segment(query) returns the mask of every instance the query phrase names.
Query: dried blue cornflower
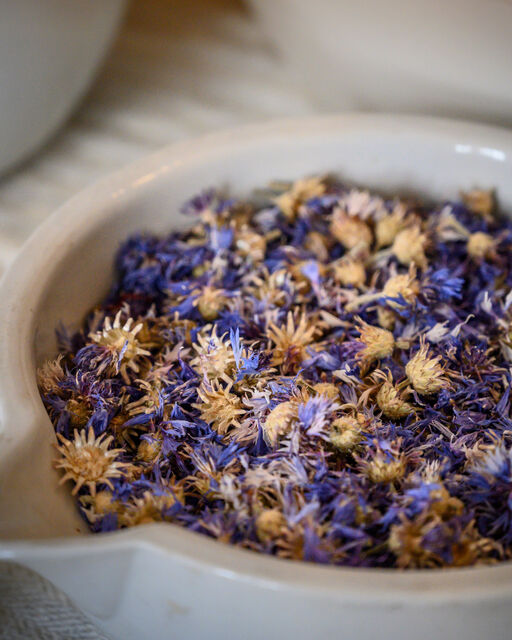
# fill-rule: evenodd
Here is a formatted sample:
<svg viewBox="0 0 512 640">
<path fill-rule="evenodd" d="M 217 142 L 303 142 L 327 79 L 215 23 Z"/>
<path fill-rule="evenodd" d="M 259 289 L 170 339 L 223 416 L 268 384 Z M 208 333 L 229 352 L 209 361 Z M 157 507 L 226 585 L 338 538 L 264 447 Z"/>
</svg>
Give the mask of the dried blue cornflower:
<svg viewBox="0 0 512 640">
<path fill-rule="evenodd" d="M 493 193 L 477 189 L 462 195 L 462 202 L 447 202 L 431 207 L 398 198 L 391 200 L 320 176 L 270 186 L 246 201 L 230 199 L 210 188 L 184 204 L 183 214 L 194 217 L 194 228 L 161 237 L 137 233 L 122 245 L 115 260 L 116 275 L 109 294 L 74 335 L 58 327 L 59 355 L 38 370 L 38 385 L 58 438 L 56 467 L 63 473 L 61 482 L 71 481 L 79 509 L 95 533 L 157 521 L 170 522 L 244 548 L 295 560 L 365 567 L 432 568 L 495 562 L 512 558 L 512 422 L 510 398 L 512 350 L 512 224 L 496 215 Z"/>
</svg>

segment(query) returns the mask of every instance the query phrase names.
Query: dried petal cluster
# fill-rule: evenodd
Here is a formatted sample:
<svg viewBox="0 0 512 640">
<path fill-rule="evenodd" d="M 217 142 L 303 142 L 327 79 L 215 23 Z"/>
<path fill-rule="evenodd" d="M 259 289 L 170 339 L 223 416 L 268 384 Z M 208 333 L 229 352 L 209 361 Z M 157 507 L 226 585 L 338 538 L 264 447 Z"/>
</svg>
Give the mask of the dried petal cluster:
<svg viewBox="0 0 512 640">
<path fill-rule="evenodd" d="M 60 355 L 37 372 L 40 391 L 58 436 L 56 467 L 63 472 L 61 482 L 70 482 L 81 511 L 93 531 L 106 531 L 156 521 L 171 522 L 235 545 L 281 557 L 350 566 L 416 568 L 448 567 L 496 562 L 512 557 L 512 423 L 510 404 L 512 372 L 512 225 L 495 215 L 492 193 L 475 190 L 463 195 L 463 202 L 448 202 L 432 207 L 401 199 L 390 200 L 316 176 L 260 191 L 250 201 L 234 201 L 208 189 L 185 204 L 183 212 L 197 222 L 191 229 L 164 237 L 141 234 L 129 238 L 119 250 L 111 293 L 90 315 L 81 330 L 71 336 L 59 329 Z"/>
</svg>

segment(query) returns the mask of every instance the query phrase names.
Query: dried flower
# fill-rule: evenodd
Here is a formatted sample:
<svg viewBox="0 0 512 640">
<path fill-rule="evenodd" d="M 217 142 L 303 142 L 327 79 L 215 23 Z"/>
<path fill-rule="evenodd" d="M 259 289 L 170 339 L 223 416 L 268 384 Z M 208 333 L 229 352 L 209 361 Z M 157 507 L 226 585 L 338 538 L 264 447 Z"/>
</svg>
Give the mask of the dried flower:
<svg viewBox="0 0 512 640">
<path fill-rule="evenodd" d="M 227 299 L 224 295 L 223 290 L 210 286 L 205 286 L 202 290 L 195 302 L 200 313 L 205 320 L 210 321 L 217 318 L 221 310 L 225 308 L 227 304 Z"/>
<path fill-rule="evenodd" d="M 366 281 L 366 270 L 363 262 L 360 260 L 349 258 L 342 258 L 330 265 L 330 269 L 335 280 L 344 286 L 362 287 Z"/>
<path fill-rule="evenodd" d="M 413 225 L 399 232 L 396 236 L 392 246 L 392 252 L 401 264 L 407 266 L 414 264 L 423 269 L 427 267 L 427 262 L 425 254 L 425 249 L 427 242 L 427 238 L 418 225 Z"/>
<path fill-rule="evenodd" d="M 340 395 L 339 388 L 335 384 L 327 382 L 320 382 L 313 385 L 313 389 L 317 394 L 326 396 L 329 400 L 338 400 Z"/>
<path fill-rule="evenodd" d="M 378 327 L 373 326 L 359 319 L 358 329 L 360 333 L 359 342 L 364 345 L 364 349 L 358 352 L 358 358 L 366 363 L 370 363 L 390 356 L 393 352 L 395 345 L 394 335 L 388 330 Z"/>
<path fill-rule="evenodd" d="M 441 356 L 429 357 L 429 349 L 423 341 L 417 353 L 410 359 L 405 368 L 406 374 L 410 382 L 416 391 L 423 395 L 428 395 L 439 392 L 443 388 L 448 387 L 448 382 L 446 378 L 444 369 L 441 365 Z"/>
<path fill-rule="evenodd" d="M 386 379 L 381 385 L 377 394 L 376 399 L 378 406 L 385 416 L 394 419 L 398 419 L 406 417 L 414 412 L 415 408 L 405 400 L 405 392 L 401 392 L 393 383 L 391 379 Z"/>
<path fill-rule="evenodd" d="M 331 243 L 329 238 L 318 232 L 312 231 L 307 234 L 304 244 L 306 250 L 314 254 L 317 259 L 322 262 L 326 262 L 329 257 L 329 246 Z"/>
<path fill-rule="evenodd" d="M 103 329 L 99 332 L 90 334 L 91 340 L 95 343 L 106 348 L 109 352 L 111 356 L 111 370 L 115 373 L 120 372 L 126 382 L 129 382 L 127 371 L 128 368 L 137 373 L 140 370 L 137 362 L 140 356 L 146 356 L 151 355 L 149 351 L 142 348 L 136 336 L 142 328 L 142 323 L 134 325 L 134 321 L 130 317 L 122 326 L 121 321 L 122 309 L 116 315 L 112 324 L 109 316 L 105 318 Z"/>
<path fill-rule="evenodd" d="M 64 475 L 60 481 L 60 485 L 70 479 L 75 483 L 72 493 L 76 494 L 83 485 L 87 486 L 92 495 L 95 495 L 97 484 L 105 484 L 113 490 L 112 479 L 123 477 L 129 465 L 118 460 L 119 455 L 123 453 L 123 449 L 108 449 L 114 437 L 103 434 L 96 439 L 93 429 L 90 426 L 87 432 L 86 428 L 79 432 L 74 430 L 74 440 L 68 440 L 60 434 L 56 434 L 61 444 L 56 447 L 61 457 L 55 461 L 55 468 L 64 470 Z"/>
<path fill-rule="evenodd" d="M 157 495 L 149 491 L 145 491 L 141 498 L 134 498 L 124 509 L 120 511 L 119 517 L 120 523 L 124 526 L 136 526 L 164 520 L 165 518 L 165 511 L 168 511 L 177 501 L 176 494 L 171 492 L 160 495 Z"/>
<path fill-rule="evenodd" d="M 398 204 L 392 212 L 379 219 L 376 223 L 375 228 L 376 244 L 378 248 L 386 247 L 393 243 L 397 235 L 403 228 L 405 221 L 406 208 L 402 205 Z"/>
<path fill-rule="evenodd" d="M 307 346 L 313 343 L 314 337 L 318 332 L 318 328 L 308 321 L 303 313 L 297 325 L 293 315 L 290 311 L 287 316 L 287 324 L 279 328 L 276 324 L 272 323 L 268 330 L 268 336 L 274 345 L 272 352 L 272 365 L 279 365 L 286 364 L 288 368 L 296 364 L 300 364 L 307 356 Z"/>
<path fill-rule="evenodd" d="M 387 280 L 383 289 L 383 295 L 389 298 L 402 298 L 406 303 L 413 304 L 418 296 L 420 289 L 419 284 L 415 277 L 415 270 L 413 266 L 407 274 L 398 274 L 391 277 Z M 400 308 L 400 302 L 392 300 L 388 300 L 387 303 L 391 308 Z"/>
<path fill-rule="evenodd" d="M 236 234 L 236 245 L 241 255 L 245 257 L 250 258 L 255 262 L 260 262 L 264 259 L 267 243 L 266 238 L 260 234 L 250 230 L 249 226 L 245 226 Z"/>
<path fill-rule="evenodd" d="M 495 206 L 494 199 L 494 194 L 492 190 L 487 190 L 475 189 L 468 192 L 461 192 L 462 199 L 466 206 L 472 211 L 483 216 L 484 218 L 492 220 L 492 214 Z"/>
<path fill-rule="evenodd" d="M 261 542 L 266 543 L 276 540 L 283 534 L 283 529 L 285 529 L 287 525 L 286 520 L 281 511 L 275 509 L 267 509 L 261 512 L 256 519 L 255 525 L 257 536 Z"/>
<path fill-rule="evenodd" d="M 378 446 L 370 459 L 362 461 L 361 464 L 365 474 L 371 482 L 378 484 L 383 484 L 392 483 L 401 480 L 405 473 L 406 469 L 406 460 L 404 454 L 395 450 L 389 446 L 384 449 Z"/>
<path fill-rule="evenodd" d="M 240 427 L 239 417 L 245 413 L 240 399 L 230 391 L 230 387 L 224 388 L 214 381 L 210 384 L 202 385 L 197 389 L 197 394 L 201 402 L 194 405 L 200 412 L 201 419 L 209 424 L 221 435 L 225 435 L 231 427 Z"/>
<path fill-rule="evenodd" d="M 339 208 L 333 212 L 332 220 L 330 227 L 330 231 L 339 243 L 349 250 L 359 246 L 370 246 L 373 240 L 373 235 L 371 230 L 367 223 L 355 216 L 348 215 L 343 209 Z"/>
<path fill-rule="evenodd" d="M 55 360 L 47 360 L 37 372 L 37 384 L 44 394 L 54 394 L 59 393 L 59 383 L 64 379 L 65 374 L 61 364 L 63 359 L 62 354 L 59 354 Z"/>
<path fill-rule="evenodd" d="M 94 532 L 166 521 L 237 546 L 285 558 L 351 566 L 434 568 L 496 562 L 512 558 L 512 440 L 510 414 L 512 346 L 512 221 L 492 216 L 492 196 L 478 191 L 465 196 L 467 204 L 449 203 L 434 207 L 383 198 L 368 191 L 314 178 L 260 192 L 250 201 L 238 201 L 208 189 L 189 201 L 182 210 L 195 220 L 193 228 L 161 237 L 136 233 L 123 244 L 116 257 L 115 279 L 106 298 L 94 309 L 78 332 L 57 331 L 60 355 L 38 371 L 39 389 L 59 439 L 56 467 L 62 471 L 61 483 L 70 480 L 80 509 Z"/>
<path fill-rule="evenodd" d="M 290 188 L 275 199 L 275 203 L 289 220 L 294 220 L 300 206 L 307 201 L 316 197 L 321 196 L 325 193 L 326 188 L 323 177 L 313 177 L 296 181 Z"/>
<path fill-rule="evenodd" d="M 197 334 L 197 341 L 193 346 L 198 355 L 190 362 L 190 366 L 199 368 L 204 376 L 211 380 L 222 379 L 229 383 L 230 380 L 229 375 L 234 371 L 235 363 L 234 355 L 230 344 L 225 335 L 219 338 L 217 335 L 217 325 L 211 331 L 209 324 L 203 333 Z"/>
<path fill-rule="evenodd" d="M 330 442 L 334 447 L 342 452 L 348 452 L 354 449 L 360 442 L 362 438 L 361 426 L 357 420 L 350 416 L 344 416 L 333 421 L 329 435 Z"/>
<path fill-rule="evenodd" d="M 272 446 L 276 444 L 279 437 L 287 434 L 292 427 L 293 423 L 297 418 L 297 403 L 293 401 L 286 401 L 277 405 L 268 415 L 263 425 L 263 430 L 266 441 Z"/>
<path fill-rule="evenodd" d="M 476 232 L 469 235 L 467 242 L 467 249 L 468 253 L 472 258 L 481 259 L 488 257 L 495 247 L 495 241 L 490 235 L 482 232 Z"/>
</svg>

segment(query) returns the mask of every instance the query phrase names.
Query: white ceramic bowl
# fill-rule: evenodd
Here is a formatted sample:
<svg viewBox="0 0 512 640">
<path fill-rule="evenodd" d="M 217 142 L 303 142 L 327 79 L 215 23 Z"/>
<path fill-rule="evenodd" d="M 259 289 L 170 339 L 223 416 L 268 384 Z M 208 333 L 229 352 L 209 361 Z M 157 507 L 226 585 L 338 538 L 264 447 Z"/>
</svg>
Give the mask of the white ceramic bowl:
<svg viewBox="0 0 512 640">
<path fill-rule="evenodd" d="M 109 44 L 122 15 L 127 0 L 0 0 L 0 173 L 20 161 L 42 144 L 60 125 L 87 88 Z"/>
<path fill-rule="evenodd" d="M 60 586 L 102 629 L 120 640 L 140 638 L 295 638 L 342 638 L 348 640 L 432 640 L 507 640 L 512 626 L 512 565 L 441 571 L 412 571 L 345 569 L 285 561 L 230 547 L 170 524 L 157 524 L 109 534 L 88 535 L 66 487 L 57 488 L 58 475 L 52 468 L 54 432 L 36 389 L 35 368 L 44 358 L 55 354 L 54 329 L 59 321 L 75 325 L 108 288 L 114 251 L 128 233 L 144 228 L 159 232 L 190 223 L 177 213 L 180 203 L 206 185 L 227 185 L 234 194 L 242 194 L 273 179 L 290 179 L 307 174 L 335 171 L 348 180 L 390 191 L 403 190 L 439 197 L 456 197 L 459 188 L 496 186 L 503 206 L 512 212 L 512 132 L 460 123 L 424 119 L 355 115 L 297 120 L 245 128 L 175 145 L 90 187 L 63 206 L 34 233 L 2 282 L 0 293 L 3 309 L 0 319 L 0 539 L 0 558 L 9 558 L 27 565 Z"/>
<path fill-rule="evenodd" d="M 467 118 L 512 125 L 512 0 L 250 0 L 273 41 L 316 105 L 331 110 L 349 109 L 409 112 Z"/>
</svg>

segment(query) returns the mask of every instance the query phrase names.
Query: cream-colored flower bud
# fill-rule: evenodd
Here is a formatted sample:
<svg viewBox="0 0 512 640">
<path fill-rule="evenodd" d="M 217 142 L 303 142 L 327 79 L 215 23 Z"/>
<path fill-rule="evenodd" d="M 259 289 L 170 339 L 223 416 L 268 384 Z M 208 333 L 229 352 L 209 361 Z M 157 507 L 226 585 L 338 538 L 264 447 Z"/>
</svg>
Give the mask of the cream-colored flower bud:
<svg viewBox="0 0 512 640">
<path fill-rule="evenodd" d="M 266 250 L 267 242 L 265 236 L 251 231 L 248 227 L 244 226 L 236 235 L 236 246 L 242 256 L 251 258 L 255 262 L 260 262 L 264 259 Z"/>
<path fill-rule="evenodd" d="M 211 261 L 205 261 L 205 262 L 198 265 L 192 270 L 192 273 L 195 278 L 198 278 L 211 268 Z"/>
<path fill-rule="evenodd" d="M 425 248 L 427 243 L 427 239 L 418 225 L 413 225 L 399 232 L 393 243 L 392 252 L 401 264 L 408 265 L 415 264 L 422 268 L 427 267 L 427 262 L 425 254 Z"/>
<path fill-rule="evenodd" d="M 390 245 L 394 242 L 395 238 L 404 226 L 405 206 L 398 204 L 393 212 L 379 219 L 376 223 L 375 228 L 375 232 L 377 248 L 385 247 Z"/>
<path fill-rule="evenodd" d="M 277 509 L 266 509 L 259 514 L 255 521 L 256 533 L 260 541 L 264 543 L 270 542 L 279 538 L 288 524 L 282 512 Z"/>
<path fill-rule="evenodd" d="M 161 450 L 161 445 L 159 441 L 155 440 L 149 441 L 144 439 L 139 443 L 137 450 L 137 458 L 145 462 L 153 462 L 158 456 Z"/>
<path fill-rule="evenodd" d="M 96 493 L 96 495 L 93 499 L 93 507 L 94 511 L 98 514 L 104 514 L 114 512 L 118 506 L 118 502 L 112 500 L 113 495 L 110 491 L 104 490 Z"/>
<path fill-rule="evenodd" d="M 395 324 L 396 316 L 395 312 L 388 308 L 383 307 L 379 307 L 377 310 L 378 322 L 381 327 L 388 330 L 392 330 Z"/>
<path fill-rule="evenodd" d="M 312 231 L 307 234 L 304 244 L 305 249 L 313 253 L 318 260 L 325 263 L 329 257 L 329 239 L 324 234 L 314 231 Z"/>
<path fill-rule="evenodd" d="M 472 258 L 479 259 L 483 259 L 490 256 L 495 246 L 494 239 L 488 234 L 481 232 L 477 232 L 470 235 L 467 242 L 467 252 Z"/>
<path fill-rule="evenodd" d="M 490 218 L 495 206 L 493 190 L 485 190 L 475 189 L 468 192 L 461 193 L 461 196 L 464 203 L 470 210 L 483 216 L 486 218 Z"/>
<path fill-rule="evenodd" d="M 59 354 L 55 360 L 47 360 L 37 372 L 37 382 L 40 389 L 43 393 L 53 393 L 58 394 L 60 390 L 59 383 L 64 379 L 65 374 L 61 364 L 64 355 Z"/>
<path fill-rule="evenodd" d="M 299 207 L 304 203 L 313 198 L 318 197 L 324 194 L 326 190 L 326 186 L 322 177 L 313 177 L 296 181 L 290 188 L 279 196 L 275 198 L 274 202 L 283 213 L 288 220 L 293 221 L 296 217 Z"/>
<path fill-rule="evenodd" d="M 403 418 L 414 412 L 414 406 L 409 403 L 405 400 L 400 392 L 392 382 L 386 379 L 381 386 L 377 394 L 376 399 L 377 403 L 383 414 L 390 418 L 395 419 Z"/>
<path fill-rule="evenodd" d="M 408 273 L 395 275 L 388 279 L 383 289 L 383 295 L 390 298 L 397 298 L 402 296 L 405 301 L 411 304 L 415 302 L 420 290 L 420 287 L 418 282 L 414 276 L 414 270 L 412 270 Z M 400 308 L 400 303 L 391 300 L 386 303 L 393 308 Z"/>
<path fill-rule="evenodd" d="M 348 258 L 342 258 L 330 264 L 330 267 L 334 280 L 344 286 L 362 287 L 366 281 L 366 270 L 363 262 L 359 260 L 347 257 Z"/>
<path fill-rule="evenodd" d="M 79 397 L 78 399 L 72 398 L 69 399 L 66 404 L 66 410 L 69 415 L 70 424 L 73 429 L 84 427 L 88 422 L 92 412 L 91 406 L 87 399 Z"/>
<path fill-rule="evenodd" d="M 458 498 L 451 496 L 445 487 L 441 485 L 440 489 L 431 490 L 430 497 L 431 502 L 430 506 L 430 510 L 444 520 L 447 520 L 455 516 L 461 515 L 464 510 L 464 504 Z"/>
<path fill-rule="evenodd" d="M 330 228 L 332 234 L 346 249 L 350 250 L 358 246 L 370 246 L 373 239 L 373 235 L 369 225 L 357 217 L 349 215 L 341 208 L 337 208 L 333 213 Z"/>
<path fill-rule="evenodd" d="M 370 325 L 363 321 L 359 320 L 358 329 L 360 333 L 359 342 L 364 343 L 364 349 L 358 352 L 358 358 L 364 361 L 368 364 L 377 360 L 390 356 L 393 352 L 395 345 L 395 341 L 392 333 L 388 330 Z"/>
<path fill-rule="evenodd" d="M 326 382 L 321 382 L 314 385 L 313 384 L 313 388 L 316 393 L 320 395 L 323 395 L 332 400 L 339 400 L 339 389 L 335 384 Z"/>
<path fill-rule="evenodd" d="M 367 476 L 370 481 L 377 484 L 382 484 L 396 481 L 402 478 L 405 474 L 406 464 L 402 455 L 393 460 L 386 460 L 382 455 L 378 455 L 366 464 L 365 471 Z"/>
<path fill-rule="evenodd" d="M 286 434 L 291 430 L 293 423 L 297 417 L 297 404 L 292 401 L 287 401 L 279 404 L 269 413 L 263 425 L 263 431 L 265 439 L 269 445 L 274 446 L 280 437 Z"/>
<path fill-rule="evenodd" d="M 440 364 L 441 356 L 429 357 L 428 347 L 423 343 L 419 350 L 407 364 L 405 369 L 407 377 L 417 392 L 423 395 L 430 395 L 438 392 L 443 388 L 447 386 L 448 382 L 444 375 L 444 369 Z"/>
<path fill-rule="evenodd" d="M 358 445 L 362 438 L 361 431 L 361 426 L 356 418 L 349 416 L 344 416 L 333 420 L 329 434 L 329 438 L 332 445 L 341 452 L 348 452 L 352 450 Z"/>
<path fill-rule="evenodd" d="M 227 299 L 223 294 L 223 290 L 217 289 L 213 287 L 207 286 L 202 291 L 195 303 L 203 318 L 208 321 L 216 320 L 221 310 L 225 308 L 227 304 Z"/>
</svg>

